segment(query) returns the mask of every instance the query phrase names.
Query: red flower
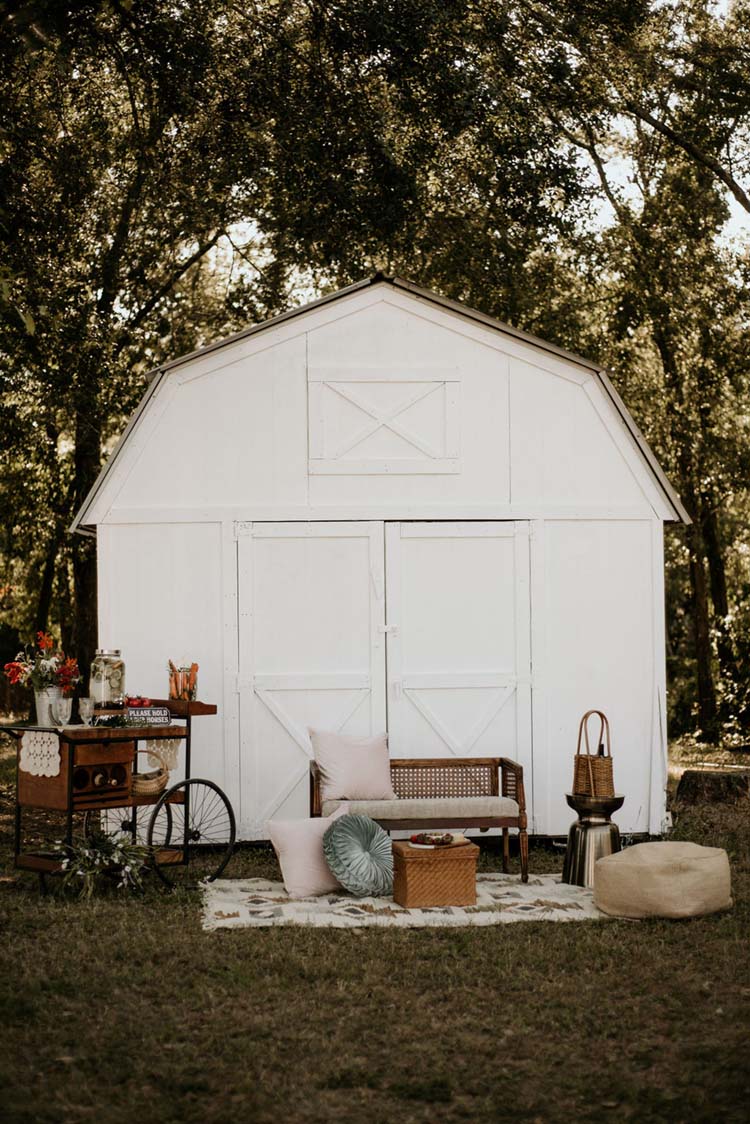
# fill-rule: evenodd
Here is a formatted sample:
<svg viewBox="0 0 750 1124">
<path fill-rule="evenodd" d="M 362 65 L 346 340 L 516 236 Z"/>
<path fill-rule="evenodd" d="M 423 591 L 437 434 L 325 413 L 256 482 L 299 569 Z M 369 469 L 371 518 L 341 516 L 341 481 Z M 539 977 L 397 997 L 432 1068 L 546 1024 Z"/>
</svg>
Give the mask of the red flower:
<svg viewBox="0 0 750 1124">
<path fill-rule="evenodd" d="M 20 663 L 13 661 L 4 665 L 4 671 L 10 683 L 14 685 L 20 682 L 23 674 L 23 669 Z"/>
<path fill-rule="evenodd" d="M 80 678 L 79 670 L 77 660 L 73 658 L 67 658 L 60 666 L 57 673 L 57 681 L 62 690 L 63 695 L 69 695 Z"/>
<path fill-rule="evenodd" d="M 37 645 L 42 652 L 51 651 L 54 647 L 54 642 L 52 637 L 48 634 L 40 630 L 37 634 Z"/>
</svg>

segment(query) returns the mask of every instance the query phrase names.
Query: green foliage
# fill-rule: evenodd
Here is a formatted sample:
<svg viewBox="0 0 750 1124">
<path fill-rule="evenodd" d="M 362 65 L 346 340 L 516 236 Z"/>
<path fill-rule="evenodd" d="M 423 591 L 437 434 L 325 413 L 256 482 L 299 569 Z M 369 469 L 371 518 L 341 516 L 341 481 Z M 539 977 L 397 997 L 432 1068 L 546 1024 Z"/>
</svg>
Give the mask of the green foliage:
<svg viewBox="0 0 750 1124">
<path fill-rule="evenodd" d="M 86 837 L 74 839 L 73 844 L 65 844 L 60 840 L 57 844 L 63 852 L 61 886 L 64 892 L 71 891 L 80 898 L 88 899 L 106 886 L 114 886 L 118 891 L 142 891 L 148 863 L 149 853 L 147 848 L 132 842 L 129 836 L 96 833 Z"/>
<path fill-rule="evenodd" d="M 85 668 L 95 637 L 95 560 L 91 544 L 65 533 L 155 366 L 200 344 L 285 309 L 305 292 L 330 290 L 377 269 L 393 271 L 605 363 L 695 520 L 692 529 L 667 534 L 670 717 L 678 729 L 698 728 L 711 739 L 750 726 L 750 562 L 747 533 L 750 444 L 748 433 L 747 252 L 724 237 L 730 208 L 750 210 L 745 184 L 750 170 L 750 3 L 736 0 L 723 15 L 707 0 L 529 0 L 416 0 L 405 7 L 386 0 L 264 0 L 247 8 L 233 0 L 106 0 L 49 5 L 31 0 L 3 7 L 0 83 L 5 125 L 0 135 L 0 611 L 21 634 L 53 624 Z"/>
</svg>

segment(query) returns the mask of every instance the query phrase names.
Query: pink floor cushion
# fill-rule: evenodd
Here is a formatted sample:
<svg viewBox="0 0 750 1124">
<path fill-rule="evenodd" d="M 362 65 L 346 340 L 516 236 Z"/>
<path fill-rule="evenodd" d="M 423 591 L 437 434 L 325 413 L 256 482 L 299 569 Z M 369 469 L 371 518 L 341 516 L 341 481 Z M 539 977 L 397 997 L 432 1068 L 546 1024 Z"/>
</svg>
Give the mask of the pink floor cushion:
<svg viewBox="0 0 750 1124">
<path fill-rule="evenodd" d="M 284 821 L 269 821 L 267 826 L 270 839 L 277 855 L 285 888 L 291 898 L 302 898 L 319 895 L 342 889 L 339 882 L 328 866 L 323 849 L 323 836 L 335 820 L 347 813 L 349 805 L 343 804 L 329 817 Z"/>
<path fill-rule="evenodd" d="M 665 841 L 639 844 L 597 860 L 594 871 L 594 905 L 603 912 L 616 917 L 639 919 L 650 917 L 671 918 L 690 918 L 732 907 L 730 871 L 727 853 L 723 849 L 698 845 L 694 843 Z"/>
</svg>

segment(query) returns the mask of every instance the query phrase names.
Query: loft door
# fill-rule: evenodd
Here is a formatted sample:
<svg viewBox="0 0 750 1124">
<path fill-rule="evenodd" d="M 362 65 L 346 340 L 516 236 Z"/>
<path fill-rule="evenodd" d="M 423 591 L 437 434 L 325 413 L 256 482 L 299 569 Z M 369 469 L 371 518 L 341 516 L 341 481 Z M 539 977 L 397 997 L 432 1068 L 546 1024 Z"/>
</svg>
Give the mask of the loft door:
<svg viewBox="0 0 750 1124">
<path fill-rule="evenodd" d="M 251 523 L 238 528 L 242 831 L 245 838 L 266 838 L 266 820 L 308 816 L 308 770 L 311 751 L 307 726 L 359 735 L 385 730 L 384 573 L 383 523 L 377 522 L 343 523 Z"/>
<path fill-rule="evenodd" d="M 531 710 L 529 560 L 529 525 L 524 522 L 478 522 L 388 523 L 386 528 L 388 721 L 390 752 L 394 756 L 508 756 L 521 761 L 531 784 Z"/>
</svg>

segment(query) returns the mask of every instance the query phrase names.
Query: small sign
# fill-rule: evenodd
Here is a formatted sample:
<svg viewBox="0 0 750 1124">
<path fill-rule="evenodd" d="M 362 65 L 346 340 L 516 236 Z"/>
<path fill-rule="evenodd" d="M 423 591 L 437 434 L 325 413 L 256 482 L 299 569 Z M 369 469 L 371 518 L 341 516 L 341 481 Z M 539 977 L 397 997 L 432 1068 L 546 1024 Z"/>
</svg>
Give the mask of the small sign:
<svg viewBox="0 0 750 1124">
<path fill-rule="evenodd" d="M 127 712 L 128 724 L 147 726 L 156 726 L 169 725 L 171 721 L 171 714 L 169 708 L 165 707 L 128 707 Z"/>
</svg>

